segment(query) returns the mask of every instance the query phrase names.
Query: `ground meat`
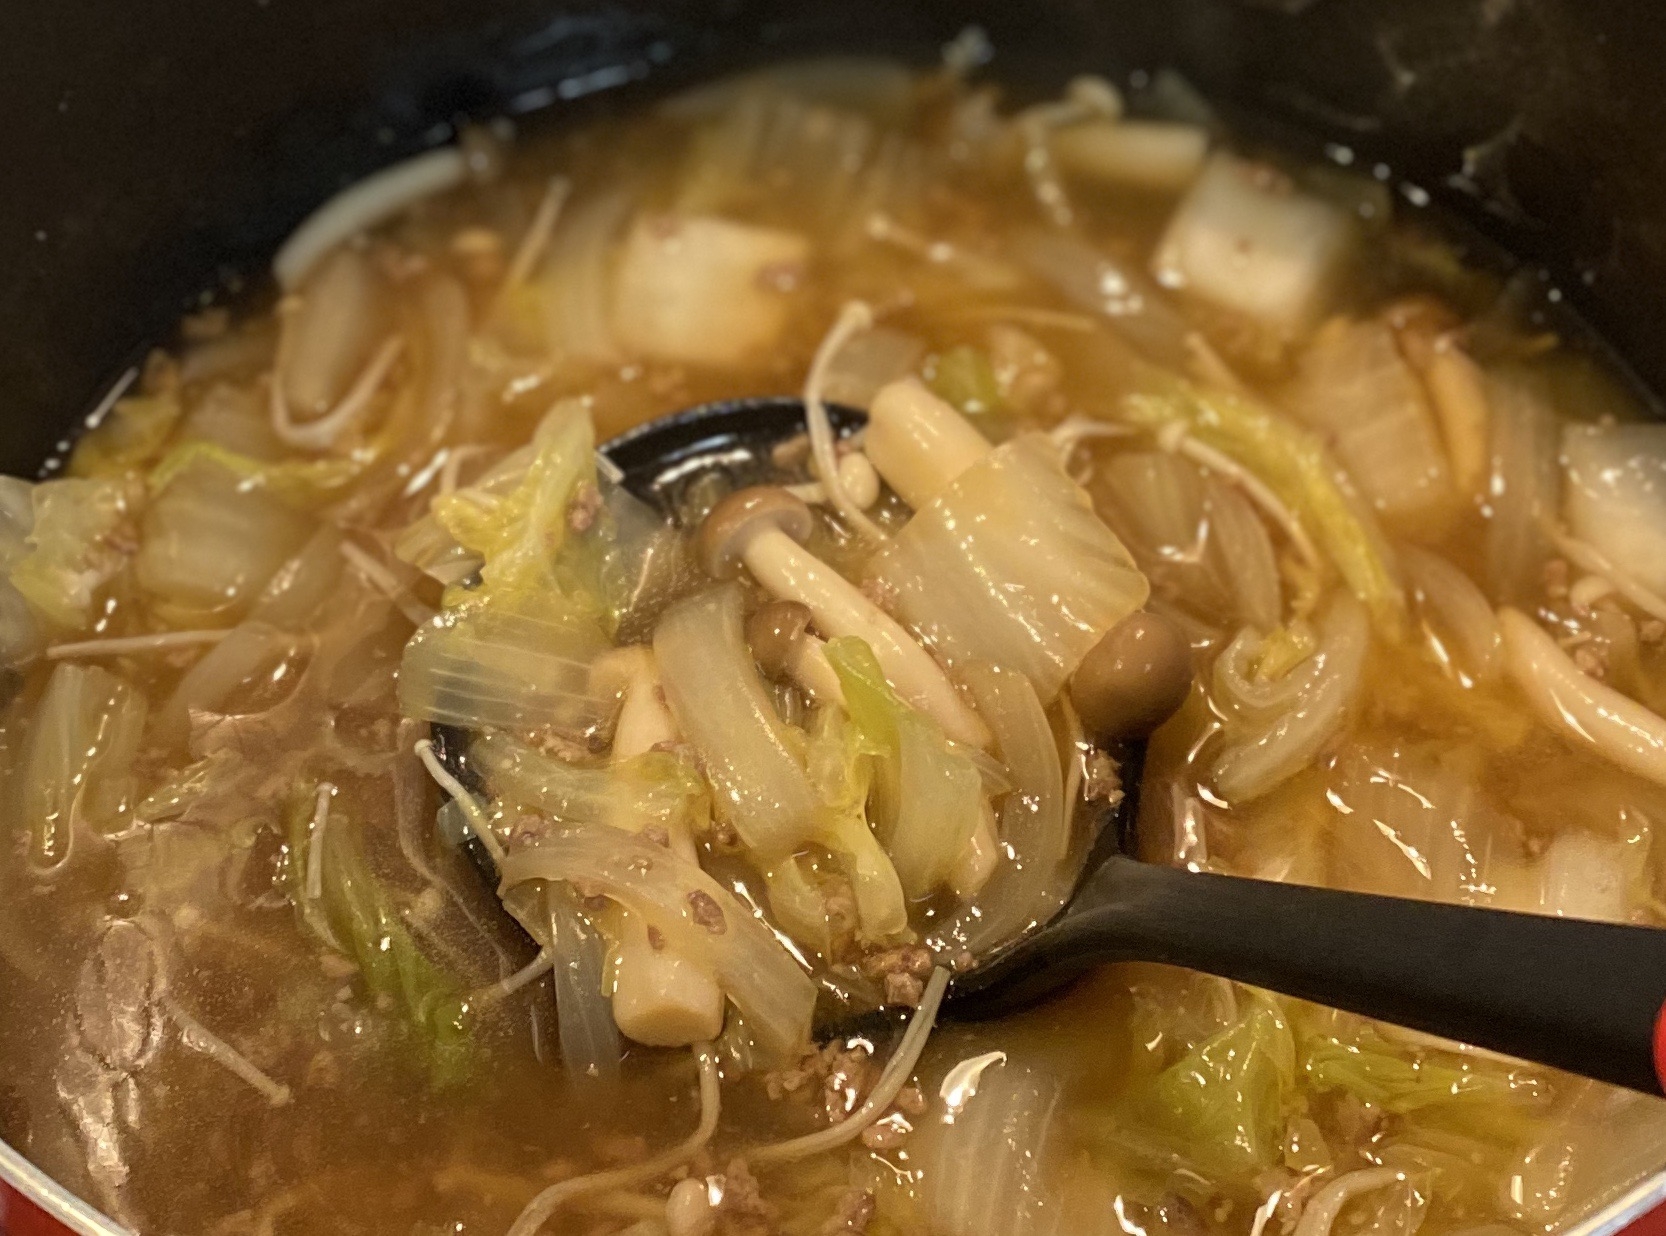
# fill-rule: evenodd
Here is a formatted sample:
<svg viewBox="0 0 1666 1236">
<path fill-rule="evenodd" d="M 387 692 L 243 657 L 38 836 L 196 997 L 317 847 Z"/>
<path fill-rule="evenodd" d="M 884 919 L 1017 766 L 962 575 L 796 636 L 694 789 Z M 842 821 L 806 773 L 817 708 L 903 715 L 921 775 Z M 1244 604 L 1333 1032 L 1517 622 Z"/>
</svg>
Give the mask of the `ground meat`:
<svg viewBox="0 0 1666 1236">
<path fill-rule="evenodd" d="M 928 978 L 936 965 L 930 950 L 920 945 L 905 945 L 871 954 L 862 960 L 861 969 L 870 978 L 879 979 L 893 973 L 901 973 L 922 979 Z"/>
<path fill-rule="evenodd" d="M 751 1173 L 745 1160 L 741 1158 L 730 1159 L 722 1176 L 721 1185 L 721 1197 L 716 1206 L 718 1213 L 727 1221 L 753 1221 L 755 1226 L 765 1225 L 775 1216 L 775 1208 L 763 1199 L 758 1181 Z M 743 1225 L 741 1230 L 749 1230 Z"/>
<path fill-rule="evenodd" d="M 893 1114 L 878 1121 L 864 1129 L 861 1135 L 861 1141 L 868 1149 L 879 1152 L 894 1150 L 902 1146 L 912 1131 L 912 1126 L 901 1114 Z"/>
<path fill-rule="evenodd" d="M 864 1236 L 877 1212 L 877 1204 L 873 1194 L 865 1190 L 850 1188 L 841 1195 L 832 1213 L 818 1231 L 818 1236 Z"/>
<path fill-rule="evenodd" d="M 836 961 L 851 960 L 858 950 L 855 935 L 858 924 L 857 906 L 854 892 L 848 880 L 838 877 L 825 880 L 820 886 L 830 938 L 830 960 Z"/>
<path fill-rule="evenodd" d="M 819 1095 L 828 1122 L 840 1121 L 858 1107 L 878 1077 L 870 1052 L 866 1046 L 852 1046 L 836 1040 L 803 1056 L 793 1067 L 772 1072 L 765 1077 L 766 1091 L 772 1099 L 794 1096 Z"/>
<path fill-rule="evenodd" d="M 910 1007 L 918 1007 L 924 994 L 924 984 L 922 980 L 906 973 L 893 972 L 884 975 L 884 998 L 887 1005 Z"/>
<path fill-rule="evenodd" d="M 692 920 L 712 934 L 724 934 L 727 926 L 723 910 L 709 894 L 698 889 L 687 894 L 686 900 Z"/>
<path fill-rule="evenodd" d="M 868 977 L 881 981 L 886 1004 L 914 1007 L 918 1005 L 923 994 L 924 982 L 935 966 L 935 960 L 929 950 L 917 945 L 908 945 L 872 954 L 862 960 L 861 968 Z"/>
<path fill-rule="evenodd" d="M 529 735 L 533 745 L 542 752 L 565 762 L 582 764 L 591 760 L 594 754 L 588 742 L 550 728 L 544 728 Z"/>
</svg>

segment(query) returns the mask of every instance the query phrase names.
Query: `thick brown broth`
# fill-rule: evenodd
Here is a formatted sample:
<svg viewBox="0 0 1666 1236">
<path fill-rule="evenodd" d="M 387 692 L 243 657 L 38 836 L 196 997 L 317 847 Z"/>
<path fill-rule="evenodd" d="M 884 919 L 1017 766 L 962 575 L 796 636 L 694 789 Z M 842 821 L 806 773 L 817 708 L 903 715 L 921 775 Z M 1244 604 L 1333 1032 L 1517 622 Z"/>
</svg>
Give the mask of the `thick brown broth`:
<svg viewBox="0 0 1666 1236">
<path fill-rule="evenodd" d="M 1581 667 L 1652 710 L 1666 702 L 1661 622 L 1531 533 L 1525 550 L 1497 548 L 1519 472 L 1497 482 L 1504 418 L 1527 424 L 1637 419 L 1622 383 L 1553 335 L 1518 304 L 1520 286 L 1466 268 L 1417 218 L 1391 221 L 1381 185 L 1336 169 L 1294 167 L 1292 192 L 1351 228 L 1347 257 L 1302 326 L 1270 330 L 1252 315 L 1183 289 L 1167 293 L 1144 275 L 1196 171 L 1097 171 L 1068 141 L 1031 139 L 1039 124 L 1067 134 L 1083 116 L 1033 112 L 1015 123 L 948 76 L 847 67 L 847 86 L 828 98 L 825 73 L 756 80 L 749 88 L 513 146 L 501 171 L 418 205 L 348 247 L 385 287 L 364 342 L 325 357 L 322 389 L 342 399 L 386 331 L 404 339 L 359 428 L 325 451 L 296 450 L 274 437 L 268 412 L 283 315 L 187 321 L 178 347 L 77 448 L 68 472 L 115 488 L 91 594 L 70 621 L 39 620 L 44 645 L 206 630 L 231 634 L 131 651 L 19 658 L 0 744 L 13 824 L 0 862 L 0 1135 L 73 1189 L 140 1233 L 498 1233 L 546 1186 L 591 1171 L 638 1163 L 688 1134 L 701 1116 L 690 1052 L 632 1047 L 615 1088 L 560 1068 L 552 988 L 546 976 L 510 993 L 493 989 L 534 958 L 433 819 L 444 801 L 411 751 L 425 723 L 401 716 L 397 671 L 415 620 L 443 604 L 437 581 L 399 558 L 400 533 L 531 437 L 552 402 L 588 399 L 599 440 L 659 415 L 718 398 L 795 393 L 843 304 L 870 303 L 880 323 L 881 359 L 847 367 L 828 397 L 862 403 L 880 378 L 920 374 L 992 438 L 1089 419 L 1120 422 L 1129 397 L 1163 390 L 1152 367 L 1236 388 L 1347 456 L 1332 406 L 1369 408 L 1384 365 L 1398 366 L 1445 488 L 1415 509 L 1371 514 L 1378 549 L 1459 610 L 1413 589 L 1400 638 L 1361 619 L 1362 664 L 1343 716 L 1292 769 L 1228 803 L 1220 745 L 1235 740 L 1217 664 L 1269 586 L 1284 644 L 1254 652 L 1298 675 L 1332 615 L 1353 604 L 1328 555 L 1317 576 L 1227 469 L 1200 463 L 1150 427 L 1087 438 L 1068 456 L 1072 471 L 1154 581 L 1153 607 L 1192 638 L 1199 683 L 1187 705 L 1154 738 L 1142 783 L 1141 845 L 1149 859 L 1318 884 L 1661 924 L 1658 847 L 1649 845 L 1666 791 L 1537 721 L 1490 642 L 1476 650 L 1441 624 L 1465 612 L 1441 566 L 1483 597 L 1482 612 L 1513 603 L 1559 636 Z M 916 1078 L 874 1132 L 848 1147 L 751 1174 L 747 1150 L 824 1126 L 857 1103 L 897 1039 L 855 1045 L 831 1078 L 799 1061 L 749 1074 L 730 1056 L 716 1138 L 671 1173 L 580 1201 L 545 1231 L 656 1235 L 672 1180 L 707 1176 L 732 1200 L 715 1218 L 718 1232 L 1297 1233 L 1304 1209 L 1336 1179 L 1375 1167 L 1390 1173 L 1341 1209 L 1332 1231 L 1557 1231 L 1666 1161 L 1666 1112 L 1654 1101 L 1220 982 L 1142 965 L 1099 974 L 1047 1006 L 1005 1023 L 938 1028 Z M 604 325 L 621 233 L 672 216 L 721 218 L 801 237 L 803 256 L 770 264 L 748 292 L 780 308 L 746 355 L 701 360 L 656 355 Z M 336 788 L 327 819 L 360 847 L 383 947 L 442 974 L 468 998 L 459 1033 L 426 1004 L 370 981 L 371 961 L 331 947 L 304 920 L 306 836 L 321 781 Z M 1466 480 L 1460 423 L 1436 419 L 1432 350 L 1456 350 L 1485 380 L 1478 466 Z M 54 665 L 90 665 L 117 677 L 86 692 L 146 700 L 129 748 L 106 716 L 51 713 Z M 1203 496 L 1163 513 L 1181 542 L 1141 525 L 1128 486 L 1137 454 L 1176 492 Z M 549 249 L 518 286 L 504 287 L 553 177 L 572 185 Z M 1255 525 L 1274 574 L 1253 582 L 1212 557 L 1226 528 Z M 1327 329 L 1343 318 L 1389 350 L 1313 377 Z M 958 1123 L 946 1123 L 959 1064 L 995 1051 Z M 210 651 L 249 645 L 217 682 L 192 676 Z M 353 335 L 350 306 L 319 337 Z M 196 440 L 217 445 L 164 474 Z M 764 1205 L 747 1207 L 744 1184 L 755 1173 Z"/>
</svg>

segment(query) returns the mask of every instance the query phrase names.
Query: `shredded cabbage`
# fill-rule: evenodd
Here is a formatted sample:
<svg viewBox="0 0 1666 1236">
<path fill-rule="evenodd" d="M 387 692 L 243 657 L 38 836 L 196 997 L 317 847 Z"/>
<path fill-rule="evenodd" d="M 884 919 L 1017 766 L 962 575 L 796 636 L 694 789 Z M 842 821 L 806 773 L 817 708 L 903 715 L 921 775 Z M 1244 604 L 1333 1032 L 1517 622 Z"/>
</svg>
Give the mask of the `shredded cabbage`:
<svg viewBox="0 0 1666 1236">
<path fill-rule="evenodd" d="M 168 451 L 151 471 L 147 482 L 153 496 L 167 490 L 181 475 L 202 464 L 219 468 L 238 480 L 240 490 L 263 490 L 294 506 L 308 509 L 328 503 L 362 474 L 367 462 L 357 456 L 304 459 L 265 460 L 214 442 L 197 439 L 184 442 Z"/>
<path fill-rule="evenodd" d="M 1049 1154 L 1059 1127 L 1055 1116 L 1062 1096 L 1058 1080 L 1039 1069 L 999 1053 L 975 1058 L 952 1070 L 941 1086 L 946 1110 L 934 1114 L 920 1131 L 920 1145 L 909 1153 L 923 1168 L 921 1179 L 932 1231 L 947 1236 L 1036 1236 L 1069 1228 L 1057 1228 L 1059 1201 L 1046 1176 Z"/>
<path fill-rule="evenodd" d="M 306 543 L 316 529 L 312 518 L 265 487 L 247 485 L 236 475 L 203 458 L 175 473 L 166 487 L 152 500 L 142 525 L 142 542 L 135 564 L 135 577 L 172 624 L 179 626 L 228 626 L 245 612 L 280 569 Z"/>
<path fill-rule="evenodd" d="M 125 476 L 129 472 L 146 468 L 157 458 L 183 412 L 177 392 L 170 389 L 151 394 L 120 399 L 97 425 L 77 439 L 67 470 L 70 477 L 93 478 Z"/>
<path fill-rule="evenodd" d="M 1569 425 L 1562 429 L 1562 457 L 1565 463 L 1564 501 L 1567 519 L 1574 536 L 1592 545 L 1608 561 L 1655 593 L 1666 592 L 1666 426 L 1651 424 Z"/>
<path fill-rule="evenodd" d="M 1351 1035 L 1330 1028 L 1301 1036 L 1300 1065 L 1311 1087 L 1321 1092 L 1341 1090 L 1396 1116 L 1420 1116 L 1420 1123 L 1459 1129 L 1490 1141 L 1515 1143 L 1530 1135 L 1547 1112 L 1548 1087 L 1531 1069 L 1481 1058 L 1465 1059 L 1440 1053 L 1408 1050 L 1390 1043 L 1368 1024 L 1363 1024 Z"/>
<path fill-rule="evenodd" d="M 1404 621 L 1404 599 L 1379 530 L 1351 494 L 1344 475 L 1316 436 L 1249 399 L 1231 393 L 1205 390 L 1174 380 L 1159 392 L 1135 394 L 1124 403 L 1127 420 L 1153 430 L 1174 424 L 1228 455 L 1254 473 L 1295 512 L 1305 528 L 1314 535 L 1355 595 L 1369 607 L 1373 619 L 1386 634 L 1399 635 Z"/>
<path fill-rule="evenodd" d="M 1226 712 L 1226 744 L 1215 758 L 1210 774 L 1219 795 L 1236 803 L 1258 797 L 1308 765 L 1342 726 L 1357 697 L 1370 641 L 1370 630 L 1364 607 L 1345 594 L 1335 594 L 1318 620 L 1318 646 L 1311 656 L 1276 680 L 1265 681 L 1247 664 L 1264 642 L 1246 628 L 1217 660 L 1214 672 L 1215 700 Z"/>
<path fill-rule="evenodd" d="M 1303 353 L 1298 377 L 1286 396 L 1286 405 L 1328 440 L 1363 495 L 1385 520 L 1427 533 L 1441 528 L 1457 511 L 1457 496 L 1448 462 L 1423 386 L 1402 358 L 1390 326 L 1380 321 L 1353 322 L 1339 317 L 1323 326 Z"/>
<path fill-rule="evenodd" d="M 866 643 L 854 636 L 829 641 L 826 654 L 837 671 L 852 719 L 868 745 L 879 753 L 871 802 L 877 834 L 888 851 L 902 887 L 911 899 L 926 896 L 947 882 L 953 865 L 971 839 L 982 810 L 982 781 L 976 765 L 949 746 L 939 726 L 926 715 L 908 707 L 887 684 L 877 660 Z"/>
<path fill-rule="evenodd" d="M 119 832 L 131 819 L 134 791 L 133 762 L 139 748 L 147 711 L 144 694 L 120 677 L 100 667 L 65 662 L 53 670 L 35 714 L 17 781 L 16 818 L 18 830 L 27 832 L 27 857 L 32 865 L 42 871 L 59 869 L 71 859 L 76 843 L 94 835 Z"/>
<path fill-rule="evenodd" d="M 806 774 L 795 734 L 778 716 L 743 637 L 742 592 L 730 584 L 701 594 L 676 605 L 663 617 L 654 635 L 654 650 L 660 668 L 666 700 L 684 738 L 695 747 L 714 795 L 714 811 L 720 822 L 730 825 L 757 860 L 767 867 L 797 852 L 816 833 L 822 814 L 821 803 Z"/>
<path fill-rule="evenodd" d="M 103 479 L 65 478 L 38 483 L 32 490 L 33 521 L 25 540 L 28 550 L 10 569 L 10 582 L 42 617 L 63 631 L 78 632 L 88 627 L 100 591 L 129 560 L 132 520 L 138 501 L 125 477 Z"/>
<path fill-rule="evenodd" d="M 324 946 L 341 951 L 358 966 L 361 980 L 372 999 L 393 1001 L 425 1056 L 435 1085 L 448 1085 L 463 1081 L 471 1062 L 461 984 L 438 967 L 418 948 L 390 892 L 373 876 L 365 857 L 359 825 L 338 806 L 329 810 L 317 869 L 318 889 L 308 889 L 315 796 L 297 796 L 289 813 L 284 885 L 305 926 Z"/>
<path fill-rule="evenodd" d="M 873 762 L 883 753 L 871 745 L 864 733 L 837 704 L 819 707 L 811 721 L 806 750 L 806 772 L 826 808 L 814 838 L 837 857 L 850 880 L 857 906 L 859 939 L 875 943 L 900 935 L 908 930 L 907 907 L 901 884 L 893 864 L 867 822 L 866 807 L 873 778 Z"/>
<path fill-rule="evenodd" d="M 1296 1043 L 1284 1014 L 1271 998 L 1254 992 L 1242 1017 L 1189 1051 L 1184 1057 L 1134 1089 L 1123 1112 L 1090 1118 L 1088 1126 L 1097 1136 L 1146 1156 L 1181 1165 L 1215 1182 L 1243 1182 L 1280 1161 L 1285 1125 L 1285 1105 L 1296 1084 Z"/>
<path fill-rule="evenodd" d="M 1096 515 L 1086 494 L 1063 470 L 1055 451 L 1044 435 L 1025 434 L 999 446 L 969 468 L 912 519 L 872 560 L 870 574 L 895 599 L 896 613 L 952 665 L 984 660 L 1028 675 L 1043 703 L 1051 702 L 1090 649 L 1116 623 L 1145 604 L 1150 587 L 1122 544 Z"/>
<path fill-rule="evenodd" d="M 470 603 L 441 613 L 417 631 L 405 648 L 399 676 L 399 698 L 402 715 L 468 728 L 492 727 L 523 732 L 548 726 L 581 740 L 604 725 L 617 705 L 617 694 L 591 674 L 594 663 L 611 646 L 597 625 L 580 617 L 563 618 L 557 601 L 546 607 L 529 597 L 523 604 Z"/>
<path fill-rule="evenodd" d="M 478 565 L 478 587 L 451 589 L 446 610 L 416 632 L 406 650 L 400 678 L 400 703 L 406 715 L 474 728 L 485 726 L 522 731 L 546 725 L 582 737 L 607 723 L 618 695 L 594 677 L 593 664 L 610 647 L 624 585 L 596 479 L 593 434 L 585 404 L 573 399 L 558 403 L 538 426 L 529 451 L 493 470 L 479 485 L 435 498 L 432 517 Z"/>
<path fill-rule="evenodd" d="M 1154 594 L 1218 626 L 1247 625 L 1270 632 L 1279 624 L 1281 599 L 1277 560 L 1267 530 L 1250 505 L 1234 488 L 1201 473 L 1197 465 L 1168 451 L 1121 451 L 1096 468 L 1089 484 L 1097 507 L 1151 580 Z"/>
</svg>

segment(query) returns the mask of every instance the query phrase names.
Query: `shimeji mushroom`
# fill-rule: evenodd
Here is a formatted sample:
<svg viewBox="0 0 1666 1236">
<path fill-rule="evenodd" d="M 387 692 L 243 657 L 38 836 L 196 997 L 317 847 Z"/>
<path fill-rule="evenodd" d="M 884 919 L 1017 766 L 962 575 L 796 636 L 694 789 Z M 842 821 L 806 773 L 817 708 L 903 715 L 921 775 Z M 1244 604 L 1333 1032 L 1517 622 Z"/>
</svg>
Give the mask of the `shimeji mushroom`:
<svg viewBox="0 0 1666 1236">
<path fill-rule="evenodd" d="M 873 574 L 896 598 L 896 611 L 952 665 L 982 659 L 1028 675 L 1044 704 L 1066 686 L 1087 727 L 1101 740 L 1144 737 L 1183 702 L 1191 680 L 1189 645 L 1165 618 L 1142 610 L 1149 588 L 1126 551 L 1063 469 L 1043 435 L 1023 435 L 994 447 L 960 414 L 913 378 L 882 388 L 871 407 L 864 449 L 881 476 L 916 512 L 911 522 L 874 558 Z"/>
<path fill-rule="evenodd" d="M 990 743 L 988 731 L 928 652 L 909 633 L 850 582 L 802 547 L 814 528 L 814 516 L 804 502 L 778 487 L 753 487 L 729 495 L 708 515 L 699 532 L 699 551 L 704 568 L 716 579 L 734 579 L 744 567 L 764 590 L 779 599 L 797 601 L 808 608 L 820 633 L 829 638 L 852 636 L 868 643 L 892 687 L 907 703 L 932 717 L 952 740 L 982 748 Z"/>
<path fill-rule="evenodd" d="M 843 703 L 843 694 L 836 672 L 827 657 L 824 643 L 809 630 L 814 617 L 809 607 L 798 601 L 776 600 L 763 605 L 747 619 L 746 632 L 747 642 L 759 666 L 768 677 L 791 679 L 819 703 Z"/>
<path fill-rule="evenodd" d="M 626 1037 L 650 1046 L 682 1046 L 714 1038 L 722 1029 L 725 997 L 713 974 L 658 940 L 644 922 L 626 915 L 617 942 L 618 961 L 612 1004 L 615 1023 Z M 631 646 L 609 654 L 610 669 L 623 680 L 622 702 L 614 733 L 613 758 L 617 763 L 679 740 L 678 729 L 664 701 L 654 656 L 647 647 Z M 693 839 L 679 821 L 668 825 L 666 843 L 676 855 L 691 862 L 699 861 Z"/>
</svg>

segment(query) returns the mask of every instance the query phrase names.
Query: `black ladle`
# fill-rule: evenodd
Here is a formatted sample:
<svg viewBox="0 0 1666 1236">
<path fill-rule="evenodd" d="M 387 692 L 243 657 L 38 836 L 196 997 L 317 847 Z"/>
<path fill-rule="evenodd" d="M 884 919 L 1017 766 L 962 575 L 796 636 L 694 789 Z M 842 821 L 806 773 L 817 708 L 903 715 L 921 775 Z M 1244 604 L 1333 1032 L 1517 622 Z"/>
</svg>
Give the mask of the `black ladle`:
<svg viewBox="0 0 1666 1236">
<path fill-rule="evenodd" d="M 1103 963 L 1134 960 L 1178 965 L 1657 1095 L 1662 1094 L 1666 1041 L 1660 1021 L 1666 997 L 1666 930 L 1467 907 L 1204 873 L 1142 863 L 1126 855 L 1138 779 L 1131 777 L 1116 819 L 1102 829 L 1072 899 L 1052 921 L 954 977 L 943 1014 L 975 1020 L 996 1017 L 1028 1007 Z M 773 479 L 773 449 L 804 431 L 804 406 L 792 399 L 756 399 L 703 406 L 637 427 L 600 448 L 630 492 L 665 511 L 673 508 L 679 488 L 709 459 L 745 483 Z M 470 781 L 461 732 L 436 729 L 437 745 L 456 773 Z M 838 432 L 853 433 L 864 421 L 860 411 L 831 409 Z M 1137 768 L 1141 750 L 1125 752 L 1124 768 Z"/>
</svg>

